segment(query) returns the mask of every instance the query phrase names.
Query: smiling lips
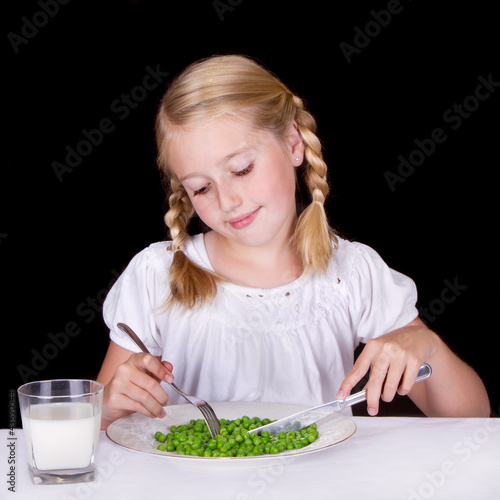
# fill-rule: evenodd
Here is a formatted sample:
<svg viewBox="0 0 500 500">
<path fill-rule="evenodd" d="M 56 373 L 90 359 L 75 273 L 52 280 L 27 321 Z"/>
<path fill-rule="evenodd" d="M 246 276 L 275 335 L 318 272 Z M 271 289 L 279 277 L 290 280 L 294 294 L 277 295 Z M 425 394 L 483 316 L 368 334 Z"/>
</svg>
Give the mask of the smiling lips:
<svg viewBox="0 0 500 500">
<path fill-rule="evenodd" d="M 254 221 L 257 216 L 259 212 L 261 207 L 260 207 L 253 211 L 245 215 L 234 217 L 227 222 L 235 229 L 242 229 L 250 225 Z"/>
</svg>

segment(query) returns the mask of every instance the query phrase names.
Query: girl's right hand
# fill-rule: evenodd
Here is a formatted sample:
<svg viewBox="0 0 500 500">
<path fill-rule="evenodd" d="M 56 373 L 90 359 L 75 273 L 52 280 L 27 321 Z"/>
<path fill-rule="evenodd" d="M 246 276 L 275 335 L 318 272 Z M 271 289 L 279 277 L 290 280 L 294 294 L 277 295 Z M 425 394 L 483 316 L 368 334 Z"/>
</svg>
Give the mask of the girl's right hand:
<svg viewBox="0 0 500 500">
<path fill-rule="evenodd" d="M 140 413 L 151 418 L 166 416 L 163 407 L 168 403 L 168 395 L 160 385 L 160 381 L 173 382 L 172 365 L 166 361 L 162 362 L 157 358 L 149 354 L 141 353 L 136 353 L 129 356 L 127 360 L 116 367 L 113 375 L 108 382 L 102 381 L 105 385 L 103 395 L 102 420 L 102 428 L 105 429 L 112 421 L 134 412 Z"/>
</svg>

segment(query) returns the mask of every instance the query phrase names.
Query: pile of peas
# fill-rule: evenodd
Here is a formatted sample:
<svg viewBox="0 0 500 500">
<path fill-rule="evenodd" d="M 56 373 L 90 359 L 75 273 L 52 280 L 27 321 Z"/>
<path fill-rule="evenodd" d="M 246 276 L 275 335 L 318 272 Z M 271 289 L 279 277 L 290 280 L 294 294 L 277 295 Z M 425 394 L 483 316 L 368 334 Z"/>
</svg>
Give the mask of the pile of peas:
<svg viewBox="0 0 500 500">
<path fill-rule="evenodd" d="M 251 418 L 244 416 L 235 420 L 220 419 L 221 432 L 212 439 L 205 421 L 201 419 L 191 420 L 189 424 L 176 426 L 172 425 L 169 433 L 165 434 L 159 431 L 155 435 L 155 440 L 161 443 L 156 448 L 161 451 L 176 452 L 181 455 L 205 457 L 234 457 L 257 456 L 265 454 L 276 454 L 286 450 L 291 450 L 303 448 L 316 440 L 319 434 L 315 424 L 295 432 L 282 433 L 270 435 L 266 430 L 259 435 L 255 432 L 248 436 L 247 432 L 272 422 L 267 418 L 261 419 L 257 417 Z"/>
</svg>

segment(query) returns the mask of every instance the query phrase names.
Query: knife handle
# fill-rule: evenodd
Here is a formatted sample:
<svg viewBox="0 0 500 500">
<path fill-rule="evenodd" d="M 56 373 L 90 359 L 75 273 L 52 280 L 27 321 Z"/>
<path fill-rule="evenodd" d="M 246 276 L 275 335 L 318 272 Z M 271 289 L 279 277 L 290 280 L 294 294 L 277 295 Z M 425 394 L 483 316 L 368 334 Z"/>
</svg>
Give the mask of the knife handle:
<svg viewBox="0 0 500 500">
<path fill-rule="evenodd" d="M 341 409 L 346 408 L 358 403 L 362 402 L 366 400 L 366 389 L 346 397 L 344 400 L 340 401 L 340 405 Z M 414 383 L 427 379 L 432 373 L 432 369 L 430 365 L 425 362 L 420 368 L 417 376 Z"/>
</svg>

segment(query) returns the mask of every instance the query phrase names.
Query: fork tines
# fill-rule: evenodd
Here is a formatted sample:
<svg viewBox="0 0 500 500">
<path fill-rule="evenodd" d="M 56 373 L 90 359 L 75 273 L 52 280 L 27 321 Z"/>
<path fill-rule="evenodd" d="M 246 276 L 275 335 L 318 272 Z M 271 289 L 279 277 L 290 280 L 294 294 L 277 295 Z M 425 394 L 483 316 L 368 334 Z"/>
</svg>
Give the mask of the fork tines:
<svg viewBox="0 0 500 500">
<path fill-rule="evenodd" d="M 204 418 L 206 422 L 210 432 L 212 439 L 220 432 L 220 425 L 215 413 L 209 404 L 204 402 L 197 406 Z"/>
</svg>

